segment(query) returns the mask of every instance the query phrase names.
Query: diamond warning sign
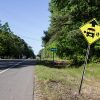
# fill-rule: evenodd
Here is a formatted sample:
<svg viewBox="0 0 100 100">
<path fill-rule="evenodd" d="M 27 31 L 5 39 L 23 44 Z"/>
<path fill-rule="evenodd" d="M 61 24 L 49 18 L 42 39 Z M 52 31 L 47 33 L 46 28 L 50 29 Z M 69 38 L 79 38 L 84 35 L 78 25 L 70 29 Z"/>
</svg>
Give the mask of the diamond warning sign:
<svg viewBox="0 0 100 100">
<path fill-rule="evenodd" d="M 82 32 L 84 36 L 89 44 L 90 45 L 94 42 L 100 38 L 100 27 L 97 22 L 95 18 L 93 19 L 80 28 L 80 29 Z"/>
</svg>

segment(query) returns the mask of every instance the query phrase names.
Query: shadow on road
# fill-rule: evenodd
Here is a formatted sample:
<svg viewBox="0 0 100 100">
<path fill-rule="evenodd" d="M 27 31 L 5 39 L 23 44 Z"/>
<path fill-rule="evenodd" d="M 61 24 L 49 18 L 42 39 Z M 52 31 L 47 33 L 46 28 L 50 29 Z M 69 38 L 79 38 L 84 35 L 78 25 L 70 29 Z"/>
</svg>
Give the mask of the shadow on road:
<svg viewBox="0 0 100 100">
<path fill-rule="evenodd" d="M 36 64 L 36 60 L 32 60 L 34 59 L 30 60 L 32 59 L 28 60 L 0 60 L 0 70 L 3 70 L 9 68 L 19 68 L 32 66 Z"/>
</svg>

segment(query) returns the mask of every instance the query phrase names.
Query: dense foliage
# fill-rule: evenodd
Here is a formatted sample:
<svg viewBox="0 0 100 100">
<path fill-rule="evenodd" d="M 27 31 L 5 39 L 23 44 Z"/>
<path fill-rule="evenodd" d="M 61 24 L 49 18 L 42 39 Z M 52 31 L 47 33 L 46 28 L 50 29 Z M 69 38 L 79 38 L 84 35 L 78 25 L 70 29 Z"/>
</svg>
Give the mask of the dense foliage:
<svg viewBox="0 0 100 100">
<path fill-rule="evenodd" d="M 31 57 L 34 58 L 35 56 L 33 51 L 31 47 L 27 45 L 27 43 L 22 39 L 13 33 L 10 28 L 8 24 L 9 23 L 5 23 L 3 26 L 0 22 L 0 58 L 27 58 Z"/>
<path fill-rule="evenodd" d="M 73 59 L 74 63 L 83 62 L 86 51 L 87 45 L 87 43 L 80 31 L 79 28 L 81 26 L 85 23 L 93 18 L 97 18 L 97 19 L 100 23 L 100 1 L 98 0 L 51 0 L 49 4 L 49 9 L 51 13 L 50 22 L 51 22 L 49 27 L 45 35 L 42 39 L 45 47 L 50 48 L 50 46 L 52 43 L 56 45 L 54 46 L 58 48 L 58 50 L 57 55 L 61 58 L 68 58 Z M 100 55 L 98 54 L 100 51 L 100 41 L 97 42 L 92 45 L 91 46 L 91 58 L 96 57 L 100 57 Z M 49 35 L 49 39 L 48 37 Z"/>
</svg>

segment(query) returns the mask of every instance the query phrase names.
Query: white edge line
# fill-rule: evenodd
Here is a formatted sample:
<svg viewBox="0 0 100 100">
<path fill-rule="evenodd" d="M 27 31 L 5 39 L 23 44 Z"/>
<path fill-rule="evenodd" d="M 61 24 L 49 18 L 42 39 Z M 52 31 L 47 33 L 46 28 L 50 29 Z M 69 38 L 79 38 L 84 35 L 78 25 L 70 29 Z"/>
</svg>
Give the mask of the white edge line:
<svg viewBox="0 0 100 100">
<path fill-rule="evenodd" d="M 9 70 L 9 68 L 0 72 L 0 74 L 1 74 L 7 71 L 8 70 Z"/>
<path fill-rule="evenodd" d="M 11 67 L 9 67 L 9 68 L 2 71 L 0 73 L 1 74 L 9 70 L 9 69 L 14 67 L 24 62 L 26 60 L 23 61 L 18 63 Z"/>
</svg>

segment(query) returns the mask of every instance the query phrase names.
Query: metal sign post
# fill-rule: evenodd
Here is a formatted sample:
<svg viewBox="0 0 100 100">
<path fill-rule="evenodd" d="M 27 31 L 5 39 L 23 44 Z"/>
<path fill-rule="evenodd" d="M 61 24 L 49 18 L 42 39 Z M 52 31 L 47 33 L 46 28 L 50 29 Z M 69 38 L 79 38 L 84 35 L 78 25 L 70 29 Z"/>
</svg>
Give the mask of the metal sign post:
<svg viewBox="0 0 100 100">
<path fill-rule="evenodd" d="M 81 92 L 81 90 L 83 82 L 85 71 L 87 64 L 89 54 L 90 50 L 90 45 L 92 44 L 99 39 L 100 39 L 100 27 L 97 22 L 95 18 L 94 17 L 91 21 L 87 22 L 84 26 L 80 27 L 80 29 L 83 35 L 87 41 L 88 42 L 88 46 L 85 59 L 83 72 L 81 81 L 79 89 L 79 95 Z"/>
<path fill-rule="evenodd" d="M 85 72 L 87 64 L 89 54 L 90 50 L 90 45 L 88 43 L 88 46 L 85 59 L 83 72 L 82 75 L 82 77 L 79 89 L 79 95 L 81 92 L 81 90 L 83 82 Z"/>
<path fill-rule="evenodd" d="M 53 63 L 54 61 L 54 50 L 53 52 Z"/>
<path fill-rule="evenodd" d="M 50 49 L 53 53 L 53 63 L 54 61 L 54 54 L 57 50 L 57 48 L 52 48 Z"/>
</svg>

